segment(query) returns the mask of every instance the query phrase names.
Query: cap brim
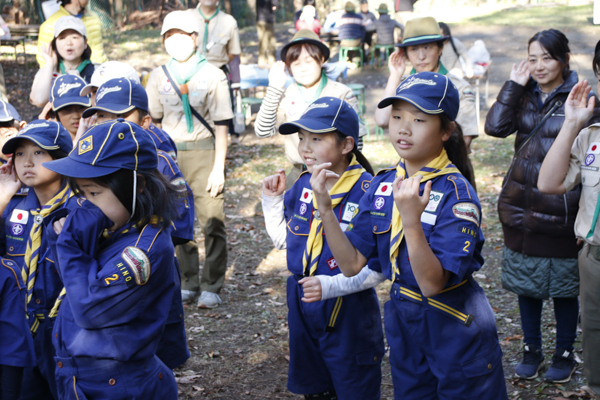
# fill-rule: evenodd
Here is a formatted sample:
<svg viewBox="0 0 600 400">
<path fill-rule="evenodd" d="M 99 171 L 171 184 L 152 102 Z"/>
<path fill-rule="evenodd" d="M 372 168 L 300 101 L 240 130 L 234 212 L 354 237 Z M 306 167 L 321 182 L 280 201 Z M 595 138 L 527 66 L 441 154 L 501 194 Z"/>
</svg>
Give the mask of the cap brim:
<svg viewBox="0 0 600 400">
<path fill-rule="evenodd" d="M 297 133 L 301 128 L 311 133 L 323 133 L 332 132 L 338 129 L 328 124 L 325 124 L 317 120 L 313 119 L 300 119 L 295 121 L 282 124 L 279 128 L 279 132 L 283 135 Z"/>
<path fill-rule="evenodd" d="M 396 47 L 399 47 L 404 48 L 410 46 L 414 46 L 422 44 L 437 42 L 440 42 L 445 40 L 449 38 L 449 36 L 445 36 L 440 37 L 436 35 L 436 37 L 426 36 L 420 38 L 416 38 L 412 39 L 410 38 L 403 41 L 403 43 L 397 44 L 396 43 Z"/>
<path fill-rule="evenodd" d="M 98 86 L 92 85 L 90 84 L 83 87 L 80 92 L 80 96 L 86 96 L 92 93 L 93 89 L 94 88 L 98 88 Z"/>
<path fill-rule="evenodd" d="M 11 138 L 5 143 L 2 149 L 3 154 L 13 154 L 16 149 L 18 142 L 22 139 L 26 139 L 31 141 L 41 148 L 45 150 L 59 150 L 60 146 L 56 144 L 48 145 L 40 142 L 38 137 L 31 137 L 26 134 L 22 134 Z"/>
<path fill-rule="evenodd" d="M 398 95 L 390 97 L 384 99 L 378 104 L 378 108 L 384 108 L 391 105 L 398 100 L 406 101 L 408 102 L 423 112 L 427 114 L 434 115 L 444 113 L 444 110 L 441 109 L 434 104 L 424 101 L 421 97 L 401 95 Z"/>
<path fill-rule="evenodd" d="M 65 101 L 57 101 L 53 103 L 52 109 L 53 111 L 57 111 L 63 108 L 73 105 L 79 105 L 87 107 L 91 107 L 91 100 L 92 99 L 88 98 L 81 97 L 82 100 L 75 99 L 76 98 L 65 99 Z M 88 101 L 84 101 L 83 99 L 87 100 Z"/>
<path fill-rule="evenodd" d="M 78 162 L 68 157 L 60 159 L 46 162 L 42 164 L 44 167 L 61 175 L 73 178 L 95 178 L 108 175 L 121 169 L 117 167 L 111 167 L 95 166 Z"/>
<path fill-rule="evenodd" d="M 104 111 L 109 112 L 113 114 L 123 114 L 128 112 L 136 108 L 135 104 L 130 106 L 124 107 L 123 105 L 115 104 L 107 104 L 103 106 L 97 106 L 89 108 L 82 113 L 82 118 L 87 118 L 93 115 L 98 111 Z"/>
<path fill-rule="evenodd" d="M 286 57 L 288 49 L 292 46 L 305 43 L 314 45 L 318 47 L 322 52 L 324 56 L 324 63 L 328 60 L 330 56 L 330 50 L 325 44 L 320 41 L 308 38 L 303 38 L 291 42 L 285 45 L 281 50 L 280 54 L 281 60 L 285 62 Z"/>
</svg>

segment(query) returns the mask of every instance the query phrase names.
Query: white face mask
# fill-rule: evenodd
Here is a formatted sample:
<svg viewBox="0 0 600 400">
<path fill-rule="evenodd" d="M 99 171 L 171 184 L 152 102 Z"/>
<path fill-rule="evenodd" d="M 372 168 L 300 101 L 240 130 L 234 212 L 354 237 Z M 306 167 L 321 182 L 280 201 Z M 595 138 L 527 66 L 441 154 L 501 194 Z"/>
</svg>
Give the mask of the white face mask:
<svg viewBox="0 0 600 400">
<path fill-rule="evenodd" d="M 177 61 L 185 61 L 193 54 L 196 49 L 194 39 L 190 36 L 180 34 L 176 34 L 171 36 L 165 40 L 165 46 L 167 53 Z"/>
</svg>

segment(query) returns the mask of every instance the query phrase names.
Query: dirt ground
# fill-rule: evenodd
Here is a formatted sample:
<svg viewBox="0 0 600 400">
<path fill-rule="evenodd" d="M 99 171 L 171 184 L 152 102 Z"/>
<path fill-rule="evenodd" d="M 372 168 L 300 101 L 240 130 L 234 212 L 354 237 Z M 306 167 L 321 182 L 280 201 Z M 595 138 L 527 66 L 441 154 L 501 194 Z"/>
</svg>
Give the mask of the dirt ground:
<svg viewBox="0 0 600 400">
<path fill-rule="evenodd" d="M 180 389 L 180 399 L 266 399 L 303 398 L 286 390 L 289 353 L 285 283 L 289 274 L 286 268 L 285 251 L 275 251 L 265 231 L 260 202 L 260 186 L 262 178 L 280 165 L 286 166 L 280 138 L 257 140 L 250 124 L 239 146 L 231 146 L 228 154 L 226 203 L 225 208 L 229 245 L 229 262 L 225 285 L 220 294 L 224 304 L 213 310 L 198 310 L 194 304 L 186 306 L 186 322 L 189 347 L 192 355 L 188 362 L 175 371 Z M 484 288 L 496 315 L 499 336 L 504 354 L 503 363 L 509 399 L 562 399 L 587 397 L 580 389 L 585 383 L 580 364 L 570 384 L 548 385 L 540 379 L 525 381 L 513 378 L 515 367 L 521 356 L 521 330 L 516 296 L 502 289 L 499 276 L 502 245 L 502 236 L 495 209 L 502 176 L 506 173 L 512 153 L 512 139 L 502 141 L 485 137 L 482 127 L 487 110 L 504 81 L 508 78 L 511 65 L 525 57 L 527 39 L 542 28 L 475 25 L 452 27 L 453 33 L 469 47 L 475 39 L 484 39 L 493 61 L 490 77 L 490 94 L 487 102 L 482 98 L 480 138 L 473 142 L 473 158 L 484 216 L 483 228 L 487 240 L 484 249 L 487 264 L 474 276 Z M 32 63 L 29 72 L 6 56 L 2 59 L 10 100 L 27 120 L 31 120 L 39 112 L 26 101 L 36 68 Z M 591 56 L 598 37 L 598 29 L 590 25 L 567 30 L 573 56 L 572 68 L 592 81 Z M 362 71 L 352 71 L 346 82 L 366 84 L 367 120 L 373 130 L 373 115 L 387 78 L 387 69 L 366 69 Z M 365 152 L 377 167 L 389 166 L 396 160 L 384 140 L 367 142 Z M 554 345 L 555 328 L 551 305 L 546 304 L 543 317 L 544 347 L 547 361 L 551 358 Z M 244 62 L 256 62 L 256 32 L 246 29 L 242 34 Z M 382 399 L 393 399 L 393 391 L 387 355 L 383 361 Z M 279 47 L 293 36 L 287 30 L 291 25 L 278 26 Z M 376 288 L 381 305 L 388 299 L 389 282 Z M 203 237 L 199 235 L 198 240 L 203 260 Z M 576 345 L 580 359 L 581 344 L 579 340 Z"/>
</svg>

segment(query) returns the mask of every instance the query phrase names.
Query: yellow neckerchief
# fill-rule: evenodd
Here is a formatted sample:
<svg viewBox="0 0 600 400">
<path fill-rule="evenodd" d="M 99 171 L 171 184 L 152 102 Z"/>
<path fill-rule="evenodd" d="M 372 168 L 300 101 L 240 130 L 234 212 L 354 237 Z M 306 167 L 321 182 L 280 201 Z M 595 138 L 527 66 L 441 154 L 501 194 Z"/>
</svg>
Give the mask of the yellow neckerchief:
<svg viewBox="0 0 600 400">
<path fill-rule="evenodd" d="M 307 266 L 310 265 L 309 276 L 312 276 L 316 270 L 323 246 L 323 228 L 321 219 L 318 213 L 316 200 L 313 196 L 313 202 L 314 208 L 310 231 L 307 241 L 306 248 L 303 255 L 303 271 L 306 276 Z M 341 203 L 344 198 L 350 191 L 358 181 L 363 172 L 365 172 L 364 168 L 357 162 L 356 157 L 352 154 L 352 159 L 348 167 L 331 190 L 330 194 L 332 201 L 332 209 Z"/>
<path fill-rule="evenodd" d="M 421 183 L 431 180 L 439 176 L 454 173 L 460 173 L 460 171 L 453 165 L 448 157 L 445 148 L 441 152 L 437 157 L 412 176 L 422 175 Z M 397 265 L 397 259 L 399 251 L 399 247 L 404 237 L 402 222 L 399 211 L 394 203 L 392 214 L 392 223 L 390 241 L 390 258 L 392 270 L 392 283 L 397 275 L 401 274 Z M 396 177 L 406 178 L 407 174 L 403 160 L 401 160 L 396 169 Z"/>
<path fill-rule="evenodd" d="M 27 290 L 26 305 L 31 301 L 33 289 L 37 275 L 38 264 L 40 255 L 40 248 L 42 241 L 43 223 L 43 219 L 65 203 L 73 194 L 68 184 L 61 190 L 38 211 L 30 211 L 34 219 L 34 223 L 29 235 L 27 242 L 26 250 L 24 258 L 24 267 L 21 272 L 23 280 L 27 283 Z"/>
<path fill-rule="evenodd" d="M 66 288 L 63 287 L 57 298 L 54 305 L 49 314 L 50 319 L 56 317 L 61 304 L 66 294 Z M 115 233 L 107 230 L 109 229 L 105 229 L 101 235 L 106 239 L 112 237 Z M 161 220 L 155 215 L 151 217 L 150 224 L 156 224 Z M 131 227 L 116 232 L 116 236 L 117 235 L 124 234 L 129 232 Z M 138 224 L 132 226 L 139 230 Z"/>
</svg>

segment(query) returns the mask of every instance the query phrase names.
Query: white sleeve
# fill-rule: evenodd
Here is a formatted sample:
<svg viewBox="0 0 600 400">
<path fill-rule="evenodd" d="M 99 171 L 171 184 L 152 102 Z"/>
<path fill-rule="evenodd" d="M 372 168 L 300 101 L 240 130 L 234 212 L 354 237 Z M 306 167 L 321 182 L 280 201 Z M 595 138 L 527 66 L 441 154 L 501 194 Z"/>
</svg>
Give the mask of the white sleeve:
<svg viewBox="0 0 600 400">
<path fill-rule="evenodd" d="M 322 300 L 343 296 L 365 290 L 374 287 L 383 282 L 387 279 L 384 274 L 371 270 L 367 265 L 356 275 L 352 277 L 346 277 L 341 273 L 334 276 L 318 275 L 316 276 L 319 280 L 321 284 L 322 294 Z"/>
<path fill-rule="evenodd" d="M 284 215 L 284 209 L 283 205 L 284 197 L 283 195 L 277 196 L 267 196 L 263 194 L 262 197 L 262 205 L 266 229 L 275 247 L 280 250 L 286 248 L 287 228 Z"/>
</svg>

